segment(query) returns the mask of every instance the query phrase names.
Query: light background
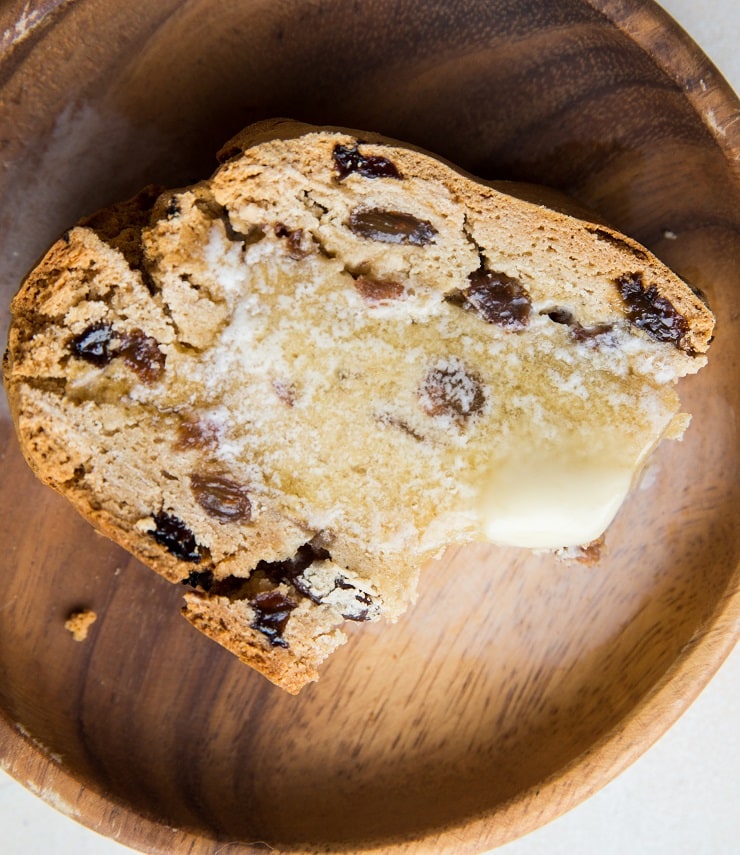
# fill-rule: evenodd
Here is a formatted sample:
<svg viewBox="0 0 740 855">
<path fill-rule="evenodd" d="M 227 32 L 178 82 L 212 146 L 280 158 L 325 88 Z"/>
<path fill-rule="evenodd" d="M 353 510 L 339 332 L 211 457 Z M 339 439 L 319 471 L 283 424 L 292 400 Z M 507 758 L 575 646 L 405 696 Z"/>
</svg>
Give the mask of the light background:
<svg viewBox="0 0 740 855">
<path fill-rule="evenodd" d="M 738 855 L 740 851 L 740 651 L 736 649 L 701 696 L 672 729 L 650 750 L 616 780 L 570 813 L 521 839 L 496 850 L 496 855 L 701 855 Z M 0 854 L 11 855 L 121 855 L 132 850 L 80 826 L 35 797 L 0 770 Z M 740 91 L 740 2 L 736 0 L 663 0 L 662 4 L 705 51 L 736 91 Z"/>
</svg>

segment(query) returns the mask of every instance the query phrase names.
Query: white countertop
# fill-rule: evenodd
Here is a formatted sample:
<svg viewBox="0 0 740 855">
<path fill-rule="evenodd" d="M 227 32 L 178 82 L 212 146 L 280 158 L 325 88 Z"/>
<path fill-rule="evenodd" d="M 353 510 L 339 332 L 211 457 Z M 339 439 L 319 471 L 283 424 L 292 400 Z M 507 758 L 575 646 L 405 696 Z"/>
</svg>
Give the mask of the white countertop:
<svg viewBox="0 0 740 855">
<path fill-rule="evenodd" d="M 677 724 L 650 750 L 616 780 L 568 814 L 521 839 L 497 850 L 496 855 L 697 855 L 736 855 L 740 850 L 740 650 L 736 649 L 704 692 Z M 0 771 L 0 852 L 6 855 L 120 855 L 131 850 L 83 827 L 62 815 Z M 663 0 L 662 4 L 705 51 L 736 90 L 740 92 L 740 3 L 736 0 Z"/>
</svg>

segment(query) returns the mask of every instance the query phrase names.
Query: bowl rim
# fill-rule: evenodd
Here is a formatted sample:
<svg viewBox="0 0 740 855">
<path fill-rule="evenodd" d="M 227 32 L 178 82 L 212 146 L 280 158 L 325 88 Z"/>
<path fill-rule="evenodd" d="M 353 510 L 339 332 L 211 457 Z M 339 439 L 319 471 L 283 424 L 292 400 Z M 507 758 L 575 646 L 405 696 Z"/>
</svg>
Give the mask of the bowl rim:
<svg viewBox="0 0 740 855">
<path fill-rule="evenodd" d="M 740 561 L 710 616 L 697 628 L 676 659 L 627 714 L 591 746 L 548 777 L 501 804 L 449 827 L 431 829 L 413 840 L 386 840 L 362 849 L 354 849 L 354 853 L 415 852 L 433 842 L 436 851 L 481 852 L 500 846 L 540 828 L 583 802 L 623 772 L 657 742 L 690 707 L 733 650 L 740 638 Z M 0 708 L 0 768 L 50 806 L 92 830 L 142 852 L 166 855 L 187 844 L 190 852 L 205 855 L 225 846 L 214 837 L 172 828 L 133 811 L 126 803 L 81 783 L 18 722 L 12 722 Z M 740 98 L 693 39 L 655 0 L 582 0 L 637 45 L 682 92 L 724 156 L 734 182 L 740 185 Z M 40 0 L 22 29 L 0 44 L 0 65 L 6 62 L 19 42 L 42 33 L 51 16 L 75 4 L 75 0 Z M 3 9 L 2 20 L 26 14 L 29 4 L 19 0 Z M 230 851 L 263 852 L 265 843 L 230 843 Z M 136 818 L 135 822 L 121 823 L 121 814 Z M 465 828 L 465 842 L 460 839 L 460 829 Z M 298 852 L 293 847 L 275 851 Z"/>
</svg>

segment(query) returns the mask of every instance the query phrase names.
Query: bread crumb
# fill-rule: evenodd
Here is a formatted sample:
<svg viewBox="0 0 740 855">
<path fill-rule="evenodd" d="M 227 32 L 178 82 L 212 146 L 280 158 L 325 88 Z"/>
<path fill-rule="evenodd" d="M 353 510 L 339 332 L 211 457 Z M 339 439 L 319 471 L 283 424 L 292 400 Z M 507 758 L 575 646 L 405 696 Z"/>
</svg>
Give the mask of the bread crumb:
<svg viewBox="0 0 740 855">
<path fill-rule="evenodd" d="M 97 620 L 97 616 L 96 612 L 90 609 L 79 609 L 70 613 L 64 625 L 65 629 L 71 633 L 75 641 L 80 642 L 84 641 L 87 637 L 90 626 Z"/>
<path fill-rule="evenodd" d="M 562 548 L 555 551 L 555 555 L 558 560 L 567 563 L 575 562 L 590 567 L 596 566 L 605 555 L 606 551 L 605 535 L 601 535 L 600 537 L 584 545 Z"/>
</svg>

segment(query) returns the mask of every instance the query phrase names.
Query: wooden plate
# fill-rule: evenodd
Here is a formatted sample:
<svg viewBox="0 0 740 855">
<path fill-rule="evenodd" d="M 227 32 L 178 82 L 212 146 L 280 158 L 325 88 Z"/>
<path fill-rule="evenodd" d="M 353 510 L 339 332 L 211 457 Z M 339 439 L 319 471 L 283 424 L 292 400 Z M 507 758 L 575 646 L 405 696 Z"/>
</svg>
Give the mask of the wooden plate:
<svg viewBox="0 0 740 855">
<path fill-rule="evenodd" d="M 454 551 L 425 571 L 418 606 L 392 628 L 362 627 L 299 698 L 287 697 L 191 628 L 179 616 L 180 592 L 98 536 L 59 498 L 36 483 L 18 454 L 5 408 L 1 415 L 0 526 L 3 590 L 0 607 L 0 759 L 5 770 L 81 822 L 149 853 L 283 852 L 474 853 L 507 841 L 555 817 L 602 786 L 658 738 L 701 690 L 736 641 L 738 630 L 737 364 L 740 357 L 740 128 L 737 99 L 689 39 L 652 3 L 635 0 L 400 2 L 193 0 L 9 1 L 0 8 L 0 235 L 1 333 L 6 332 L 8 303 L 23 274 L 57 234 L 86 212 L 130 194 L 147 181 L 176 185 L 210 172 L 217 145 L 250 120 L 275 115 L 377 130 L 425 146 L 483 176 L 545 182 L 566 190 L 641 241 L 707 294 L 719 320 L 709 368 L 680 385 L 685 407 L 697 415 L 684 441 L 663 446 L 608 534 L 609 554 L 597 568 L 558 565 L 552 558 L 481 546 Z M 68 611 L 87 605 L 100 615 L 86 642 L 76 644 L 62 626 Z"/>
</svg>

